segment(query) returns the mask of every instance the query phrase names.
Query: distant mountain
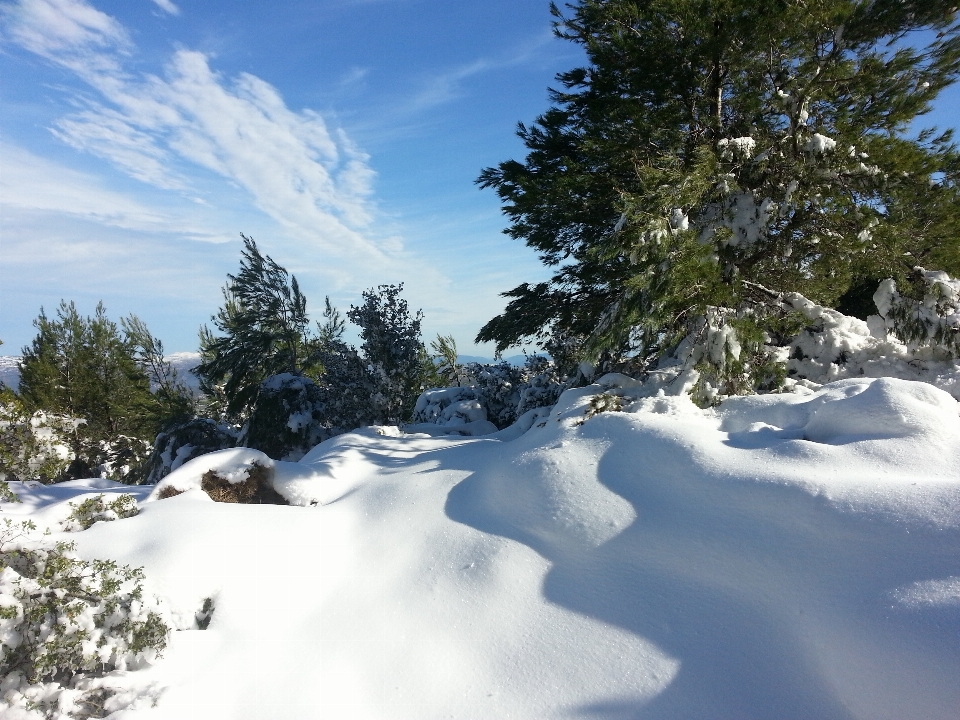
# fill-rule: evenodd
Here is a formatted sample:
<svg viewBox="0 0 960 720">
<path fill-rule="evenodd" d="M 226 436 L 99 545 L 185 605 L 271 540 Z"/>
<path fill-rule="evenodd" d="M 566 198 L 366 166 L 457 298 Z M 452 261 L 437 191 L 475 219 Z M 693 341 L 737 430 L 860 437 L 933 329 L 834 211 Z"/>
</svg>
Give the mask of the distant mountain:
<svg viewBox="0 0 960 720">
<path fill-rule="evenodd" d="M 470 363 L 474 362 L 484 364 L 491 364 L 498 361 L 486 357 L 466 355 L 458 355 L 458 362 L 462 364 Z M 512 366 L 523 366 L 526 361 L 526 356 L 522 354 L 502 358 Z"/>
<path fill-rule="evenodd" d="M 179 378 L 196 394 L 200 392 L 198 379 L 189 371 L 200 363 L 199 353 L 193 352 L 170 353 L 166 358 L 177 372 Z M 0 382 L 15 390 L 18 388 L 20 375 L 18 365 L 22 356 L 0 356 Z"/>
<path fill-rule="evenodd" d="M 195 394 L 199 394 L 199 380 L 189 371 L 200 363 L 200 355 L 196 352 L 178 352 L 167 355 L 166 359 L 174 368 L 177 372 L 179 377 Z M 19 371 L 18 364 L 21 358 L 20 356 L 0 356 L 0 382 L 16 390 L 19 383 Z M 495 363 L 493 359 L 481 356 L 463 355 L 458 355 L 458 362 L 464 364 L 473 362 L 486 364 Z M 508 363 L 515 366 L 524 366 L 527 357 L 520 354 L 502 358 Z"/>
</svg>

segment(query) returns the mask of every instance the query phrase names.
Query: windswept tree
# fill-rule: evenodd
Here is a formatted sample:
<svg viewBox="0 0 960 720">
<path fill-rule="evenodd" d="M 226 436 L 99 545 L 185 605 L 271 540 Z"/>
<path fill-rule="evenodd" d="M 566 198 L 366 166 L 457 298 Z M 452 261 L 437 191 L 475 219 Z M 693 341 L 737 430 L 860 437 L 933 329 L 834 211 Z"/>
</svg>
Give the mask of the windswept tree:
<svg viewBox="0 0 960 720">
<path fill-rule="evenodd" d="M 494 341 L 499 349 L 549 335 L 578 338 L 587 357 L 626 349 L 655 359 L 686 337 L 694 347 L 714 331 L 726 332 L 729 370 L 754 387 L 768 369 L 759 349 L 793 330 L 780 302 L 786 293 L 798 292 L 825 306 L 862 309 L 881 279 L 890 277 L 907 289 L 918 265 L 960 274 L 960 158 L 948 132 L 913 132 L 914 122 L 960 71 L 960 43 L 953 0 L 581 0 L 564 12 L 552 4 L 556 34 L 584 48 L 589 64 L 558 75 L 559 89 L 552 92 L 553 107 L 518 133 L 529 151 L 524 162 L 509 161 L 483 171 L 478 182 L 497 191 L 511 224 L 506 232 L 538 251 L 544 264 L 557 269 L 551 280 L 506 291 L 508 308 L 481 329 L 477 341 Z"/>
<path fill-rule="evenodd" d="M 269 257 L 260 252 L 253 238 L 242 235 L 244 246 L 238 275 L 230 275 L 223 290 L 224 304 L 212 318 L 217 334 L 204 325 L 200 333 L 201 362 L 193 371 L 200 380 L 201 388 L 210 398 L 220 399 L 221 409 L 228 417 L 239 418 L 247 414 L 255 402 L 260 384 L 267 377 L 287 372 L 296 373 L 316 370 L 316 340 L 310 332 L 305 298 L 296 279 Z"/>
</svg>

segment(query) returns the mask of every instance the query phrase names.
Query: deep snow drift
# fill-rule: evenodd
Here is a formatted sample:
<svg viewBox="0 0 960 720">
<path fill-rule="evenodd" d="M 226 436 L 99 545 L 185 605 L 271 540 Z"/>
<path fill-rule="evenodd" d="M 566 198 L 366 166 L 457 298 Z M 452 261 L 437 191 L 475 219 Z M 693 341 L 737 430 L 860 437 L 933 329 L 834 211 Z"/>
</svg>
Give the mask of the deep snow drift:
<svg viewBox="0 0 960 720">
<path fill-rule="evenodd" d="M 638 718 L 956 719 L 960 713 L 960 419 L 957 400 L 928 384 L 892 379 L 846 379 L 813 391 L 728 399 L 717 409 L 700 410 L 685 397 L 641 397 L 635 382 L 610 375 L 601 384 L 566 392 L 554 410 L 517 438 L 516 431 L 471 438 L 403 434 L 392 428 L 368 429 L 327 440 L 297 463 L 274 462 L 251 450 L 226 450 L 186 463 L 156 488 L 136 488 L 141 514 L 68 535 L 84 557 L 106 557 L 145 567 L 149 588 L 160 596 L 177 628 L 164 658 L 152 668 L 110 678 L 131 705 L 115 717 L 128 719 L 405 718 Z M 6 517 L 27 516 L 54 528 L 75 500 L 91 492 L 131 492 L 127 487 L 96 479 L 45 487 L 12 484 L 24 504 L 1 506 Z M 195 488 L 208 468 L 239 481 L 255 461 L 267 466 L 275 487 L 296 506 L 220 504 Z M 194 629 L 193 617 L 208 596 L 216 603 L 208 630 Z M 155 499 L 166 485 L 187 491 L 169 499 Z M 603 404 L 590 399 L 603 392 L 618 399 Z"/>
</svg>

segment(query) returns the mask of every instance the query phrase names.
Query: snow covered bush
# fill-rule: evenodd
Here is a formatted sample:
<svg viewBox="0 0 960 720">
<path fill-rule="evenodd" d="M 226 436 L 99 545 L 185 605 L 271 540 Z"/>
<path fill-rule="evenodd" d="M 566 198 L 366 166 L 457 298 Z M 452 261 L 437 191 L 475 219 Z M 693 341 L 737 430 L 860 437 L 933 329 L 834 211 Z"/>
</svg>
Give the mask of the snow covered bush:
<svg viewBox="0 0 960 720">
<path fill-rule="evenodd" d="M 928 271 L 921 267 L 916 267 L 912 278 L 919 287 L 922 300 L 902 296 L 898 291 L 896 283 L 891 279 L 884 280 L 873 297 L 885 328 L 912 349 L 927 347 L 938 349 L 955 357 L 960 356 L 960 281 L 940 271 Z"/>
<path fill-rule="evenodd" d="M 354 348 L 339 340 L 333 340 L 325 345 L 318 355 L 325 371 L 317 381 L 321 393 L 324 422 L 333 434 L 368 425 L 379 424 L 380 418 L 376 408 L 380 389 L 376 377 L 370 370 L 369 364 Z"/>
<path fill-rule="evenodd" d="M 155 484 L 186 462 L 200 455 L 232 447 L 237 443 L 238 431 L 232 427 L 207 418 L 194 418 L 159 433 L 155 441 L 152 453 L 145 466 L 142 480 L 143 484 Z"/>
<path fill-rule="evenodd" d="M 97 522 L 118 520 L 136 516 L 139 512 L 135 498 L 128 494 L 121 494 L 109 503 L 104 501 L 105 494 L 99 494 L 76 505 L 71 502 L 72 512 L 62 524 L 63 530 L 67 532 L 81 531 L 89 528 Z"/>
<path fill-rule="evenodd" d="M 554 364 L 548 359 L 541 356 L 529 356 L 524 367 L 517 367 L 505 362 L 493 364 L 469 363 L 460 367 L 459 386 L 429 390 L 421 394 L 415 406 L 412 422 L 452 425 L 488 420 L 501 429 L 509 426 L 530 409 L 554 405 L 563 390 L 570 386 L 570 382 L 564 382 Z"/>
<path fill-rule="evenodd" d="M 158 601 L 143 592 L 143 570 L 104 560 L 86 561 L 73 556 L 74 544 L 59 542 L 50 547 L 34 547 L 22 541 L 35 526 L 27 521 L 17 526 L 7 518 L 0 532 L 0 677 L 0 714 L 33 711 L 44 718 L 100 717 L 107 706 L 110 692 L 87 681 L 114 670 L 131 670 L 153 663 L 166 647 L 169 629 Z"/>
<path fill-rule="evenodd" d="M 312 379 L 300 375 L 285 373 L 269 377 L 262 383 L 250 416 L 241 433 L 238 444 L 262 451 L 274 459 L 297 461 L 313 447 L 334 434 L 326 424 L 322 391 Z"/>
<path fill-rule="evenodd" d="M 464 366 L 465 378 L 461 381 L 472 388 L 481 406 L 486 410 L 487 418 L 499 428 L 505 428 L 517 419 L 517 410 L 520 400 L 520 389 L 525 379 L 522 368 L 513 366 L 504 361 L 494 364 L 469 363 Z"/>
<path fill-rule="evenodd" d="M 141 469 L 151 456 L 152 452 L 152 444 L 139 438 L 127 435 L 119 435 L 107 441 L 99 441 L 96 451 L 89 455 L 95 463 L 93 467 L 86 471 L 79 469 L 71 476 L 75 478 L 94 475 L 128 483 L 134 481 L 142 471 Z"/>
<path fill-rule="evenodd" d="M 689 383 L 687 390 L 698 405 L 710 405 L 727 396 L 778 391 L 782 386 L 787 374 L 786 362 L 791 341 L 809 322 L 787 302 L 781 301 L 772 310 L 764 308 L 762 321 L 758 312 L 736 312 L 727 308 L 708 308 L 706 315 L 692 319 L 690 332 L 676 347 L 672 354 L 661 360 L 660 367 L 678 362 L 684 367 Z"/>
<path fill-rule="evenodd" d="M 13 480 L 35 480 L 48 483 L 63 475 L 74 456 L 70 449 L 70 434 L 78 421 L 39 411 L 33 412 L 28 411 L 18 396 L 7 388 L 0 392 L 0 476 Z"/>
<path fill-rule="evenodd" d="M 487 419 L 487 413 L 478 400 L 478 392 L 471 386 L 454 386 L 446 388 L 427 390 L 420 395 L 415 406 L 412 422 L 416 424 L 427 423 L 441 424 L 464 423 Z"/>
<path fill-rule="evenodd" d="M 519 390 L 519 400 L 516 410 L 516 417 L 520 417 L 529 410 L 540 407 L 546 407 L 554 405 L 563 391 L 572 385 L 576 378 L 568 378 L 563 375 L 557 365 L 551 360 L 542 356 L 532 355 L 527 357 L 523 370 L 523 382 Z"/>
<path fill-rule="evenodd" d="M 902 343 L 893 331 L 888 333 L 888 320 L 876 315 L 864 321 L 817 304 L 797 293 L 789 293 L 779 298 L 777 323 L 766 323 L 777 331 L 758 333 L 748 317 L 712 323 L 703 320 L 701 327 L 689 335 L 653 369 L 639 375 L 653 393 L 662 390 L 669 395 L 689 394 L 700 406 L 713 405 L 732 395 L 789 391 L 801 384 L 809 388 L 838 380 L 861 377 L 892 377 L 929 383 L 960 399 L 960 359 L 953 357 L 946 346 L 923 343 Z M 886 313 L 882 300 L 890 297 L 891 283 L 883 283 L 877 293 L 878 305 Z"/>
</svg>

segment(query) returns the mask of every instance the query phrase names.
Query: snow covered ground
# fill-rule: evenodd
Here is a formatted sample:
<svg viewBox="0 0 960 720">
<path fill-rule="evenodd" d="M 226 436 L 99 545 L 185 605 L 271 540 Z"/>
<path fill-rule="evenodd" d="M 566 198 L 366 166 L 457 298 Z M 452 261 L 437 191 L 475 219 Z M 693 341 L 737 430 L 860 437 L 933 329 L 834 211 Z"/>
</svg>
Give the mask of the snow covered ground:
<svg viewBox="0 0 960 720">
<path fill-rule="evenodd" d="M 159 488 L 132 488 L 97 480 L 28 487 L 12 483 L 24 503 L 1 505 L 4 516 L 26 516 L 55 529 L 73 501 L 91 492 L 134 492 L 141 504 L 140 515 L 69 534 L 83 557 L 106 557 L 145 567 L 150 589 L 161 597 L 177 630 L 163 659 L 151 668 L 110 678 L 133 704 L 114 716 L 128 720 L 347 718 L 471 719 L 628 718 L 955 720 L 960 716 L 960 419 L 957 400 L 928 384 L 887 378 L 842 380 L 815 391 L 728 399 L 717 409 L 700 410 L 685 397 L 639 397 L 628 379 L 611 375 L 598 385 L 566 392 L 553 412 L 518 437 L 516 429 L 477 438 L 405 435 L 392 428 L 362 430 L 325 441 L 297 463 L 274 462 L 250 450 L 227 450 L 186 463 L 162 483 L 187 492 L 159 501 Z M 240 481 L 254 461 L 266 465 L 274 486 L 296 506 L 214 504 L 196 485 L 209 467 Z M 195 629 L 192 619 L 207 597 L 216 605 L 208 630 Z M 590 401 L 603 391 L 617 401 Z"/>
</svg>

